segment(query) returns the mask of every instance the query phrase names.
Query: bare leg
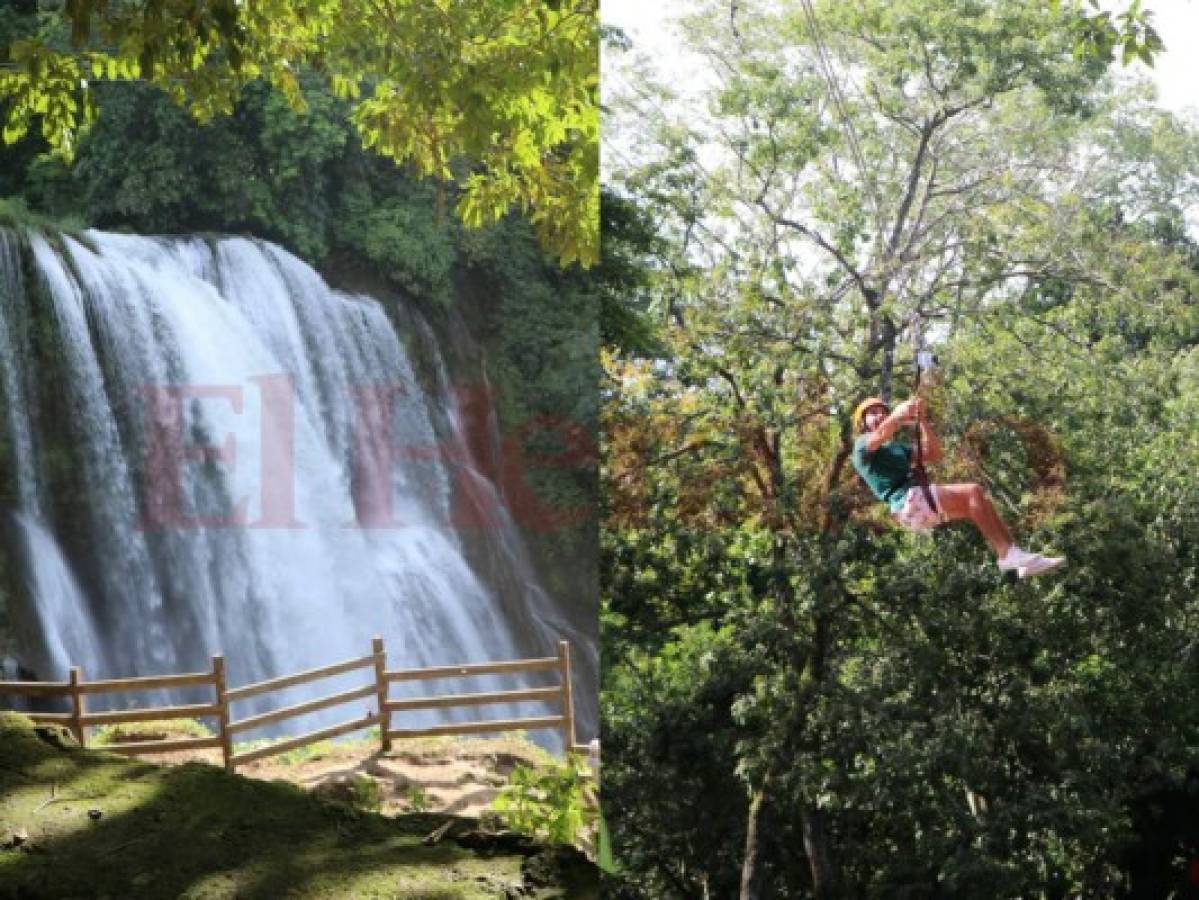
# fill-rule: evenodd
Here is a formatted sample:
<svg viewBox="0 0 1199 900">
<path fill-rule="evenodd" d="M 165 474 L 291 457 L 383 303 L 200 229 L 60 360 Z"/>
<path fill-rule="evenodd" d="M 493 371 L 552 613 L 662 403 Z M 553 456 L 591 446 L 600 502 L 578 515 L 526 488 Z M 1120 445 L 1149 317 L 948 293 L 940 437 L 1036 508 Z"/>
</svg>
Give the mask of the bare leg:
<svg viewBox="0 0 1199 900">
<path fill-rule="evenodd" d="M 998 558 L 1002 558 L 1014 542 L 1011 533 L 996 511 L 992 502 L 983 487 L 976 483 L 937 485 L 937 499 L 943 513 L 949 521 L 968 520 L 973 522 L 994 550 Z"/>
</svg>

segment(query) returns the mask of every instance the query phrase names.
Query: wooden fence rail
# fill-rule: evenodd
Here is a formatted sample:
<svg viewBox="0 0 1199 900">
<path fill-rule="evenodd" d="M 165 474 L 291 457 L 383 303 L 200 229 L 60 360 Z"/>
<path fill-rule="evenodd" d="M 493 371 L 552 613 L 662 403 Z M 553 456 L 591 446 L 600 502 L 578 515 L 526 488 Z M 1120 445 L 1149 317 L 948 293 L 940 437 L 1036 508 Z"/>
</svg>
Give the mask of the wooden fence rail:
<svg viewBox="0 0 1199 900">
<path fill-rule="evenodd" d="M 237 766 L 379 724 L 382 750 L 391 750 L 393 740 L 429 735 L 459 735 L 541 728 L 560 730 L 567 753 L 595 753 L 595 747 L 576 743 L 569 643 L 562 640 L 554 657 L 388 671 L 383 639 L 375 636 L 370 655 L 231 689 L 227 687 L 224 657 L 214 655 L 210 672 L 173 675 L 85 681 L 80 667 L 73 667 L 67 682 L 0 681 L 0 694 L 40 698 L 68 698 L 71 712 L 24 712 L 37 723 L 67 726 L 81 746 L 87 746 L 89 727 L 176 718 L 208 718 L 216 720 L 215 735 L 208 737 L 130 742 L 107 745 L 103 749 L 130 755 L 188 750 L 220 748 L 225 768 L 233 772 Z M 520 674 L 541 671 L 557 672 L 557 684 L 547 687 L 390 699 L 389 686 L 394 683 L 492 675 Z M 376 710 L 338 724 L 239 753 L 233 747 L 233 735 L 310 713 L 370 698 L 375 700 Z M 231 705 L 256 696 L 359 670 L 370 670 L 371 682 L 360 687 L 239 719 L 232 717 Z M 424 728 L 393 727 L 393 723 L 411 711 L 519 702 L 551 703 L 560 707 L 558 714 L 448 723 Z M 95 694 L 181 687 L 212 687 L 214 702 L 89 713 L 84 698 Z"/>
</svg>

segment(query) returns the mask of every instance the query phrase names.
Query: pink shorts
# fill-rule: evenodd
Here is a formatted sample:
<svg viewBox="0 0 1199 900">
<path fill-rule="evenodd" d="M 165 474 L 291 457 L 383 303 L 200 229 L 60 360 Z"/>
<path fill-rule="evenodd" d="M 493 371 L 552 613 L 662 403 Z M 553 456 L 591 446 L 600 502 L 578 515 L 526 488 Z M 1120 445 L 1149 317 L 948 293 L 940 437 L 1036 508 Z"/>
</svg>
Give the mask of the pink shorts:
<svg viewBox="0 0 1199 900">
<path fill-rule="evenodd" d="M 938 510 L 931 509 L 922 487 L 916 486 L 909 488 L 902 507 L 893 514 L 894 519 L 902 526 L 912 531 L 925 532 L 946 521 L 939 493 L 936 485 L 928 485 Z"/>
</svg>

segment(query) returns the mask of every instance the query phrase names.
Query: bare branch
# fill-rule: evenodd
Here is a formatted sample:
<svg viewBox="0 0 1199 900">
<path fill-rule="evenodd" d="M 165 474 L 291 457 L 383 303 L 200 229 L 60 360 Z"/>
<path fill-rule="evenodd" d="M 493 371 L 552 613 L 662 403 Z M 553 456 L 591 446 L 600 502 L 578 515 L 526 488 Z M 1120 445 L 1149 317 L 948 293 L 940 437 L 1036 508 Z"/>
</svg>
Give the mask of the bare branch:
<svg viewBox="0 0 1199 900">
<path fill-rule="evenodd" d="M 919 185 L 929 141 L 938 124 L 934 120 L 926 123 L 920 130 L 920 138 L 910 170 L 904 195 L 901 201 L 887 246 L 888 257 L 894 256 Z"/>
<path fill-rule="evenodd" d="M 877 292 L 868 285 L 862 273 L 830 242 L 822 235 L 814 229 L 798 221 L 774 212 L 764 200 L 759 204 L 765 213 L 775 222 L 789 228 L 806 237 L 835 259 L 840 266 L 858 286 L 868 303 L 876 303 Z"/>
</svg>

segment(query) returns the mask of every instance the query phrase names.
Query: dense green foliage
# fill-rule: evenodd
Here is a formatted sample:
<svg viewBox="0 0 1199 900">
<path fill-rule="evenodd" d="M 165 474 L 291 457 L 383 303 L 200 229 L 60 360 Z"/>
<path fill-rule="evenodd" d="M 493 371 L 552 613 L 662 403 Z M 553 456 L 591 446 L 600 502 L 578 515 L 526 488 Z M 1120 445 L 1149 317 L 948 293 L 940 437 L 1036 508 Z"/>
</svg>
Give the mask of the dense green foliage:
<svg viewBox="0 0 1199 900">
<path fill-rule="evenodd" d="M 412 3 L 401 0 L 268 0 L 251 4 L 182 0 L 145 4 L 91 0 L 70 0 L 35 18 L 29 14 L 0 49 L 0 96 L 4 144 L 14 143 L 35 129 L 58 156 L 70 161 L 118 83 L 141 81 L 159 88 L 202 123 L 234 111 L 244 89 L 262 81 L 272 84 L 288 107 L 301 113 L 309 104 L 299 72 L 312 71 L 348 108 L 348 119 L 362 145 L 424 177 L 459 184 L 457 210 L 463 222 L 475 226 L 497 221 L 516 208 L 525 214 L 546 246 L 566 264 L 579 259 L 588 265 L 598 259 L 598 6 L 591 0 L 546 4 L 536 0 L 472 0 L 455 3 Z M 27 3 L 21 11 L 31 13 L 42 4 Z"/>
<path fill-rule="evenodd" d="M 1199 249 L 1183 228 L 1199 134 L 1148 103 L 1143 90 L 1107 81 L 1104 55 L 1077 54 L 1078 10 L 1032 3 L 864 2 L 820 5 L 819 32 L 848 100 L 836 105 L 813 48 L 813 30 L 799 4 L 739 3 L 735 31 L 719 4 L 697 3 L 685 29 L 689 45 L 712 63 L 704 114 L 636 69 L 616 96 L 610 129 L 629 151 L 616 180 L 662 238 L 640 258 L 658 320 L 657 353 L 614 352 L 606 368 L 603 565 L 605 802 L 627 897 L 1167 897 L 1199 853 L 1193 831 L 1155 825 L 1148 810 L 1164 796 L 1199 816 L 1186 774 L 1199 763 L 1199 663 L 1194 636 L 1199 607 L 1199 447 L 1193 427 L 1199 342 Z M 983 482 L 1023 543 L 1065 553 L 1069 567 L 1057 577 L 1020 583 L 1000 575 L 981 537 L 964 525 L 922 539 L 894 529 L 846 465 L 849 410 L 866 394 L 910 391 L 913 350 L 932 341 L 943 363 L 925 391 L 948 450 L 938 480 Z M 1133 864 L 1137 857 L 1158 860 L 1152 874 Z"/>
<path fill-rule="evenodd" d="M 73 216 L 99 228 L 122 228 L 144 233 L 183 233 L 199 231 L 244 231 L 277 241 L 315 264 L 329 263 L 340 251 L 372 262 L 392 285 L 425 302 L 449 302 L 461 227 L 438 212 L 433 188 L 398 175 L 390 165 L 365 153 L 351 140 L 345 107 L 312 79 L 304 79 L 308 112 L 297 113 L 274 91 L 260 83 L 250 87 L 234 114 L 201 126 L 154 89 L 142 85 L 112 86 L 110 99 L 69 165 L 55 156 L 23 154 L 23 144 L 6 151 L 6 190 L 21 193 L 31 207 L 55 217 Z"/>
<path fill-rule="evenodd" d="M 572 757 L 563 763 L 540 767 L 518 765 L 509 777 L 509 783 L 493 801 L 492 807 L 502 824 L 514 831 L 556 844 L 582 845 L 596 824 L 596 811 L 587 781 L 588 770 L 583 762 Z"/>
</svg>

